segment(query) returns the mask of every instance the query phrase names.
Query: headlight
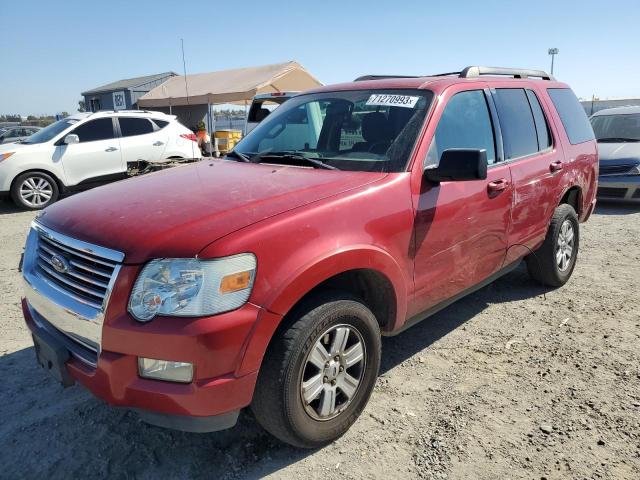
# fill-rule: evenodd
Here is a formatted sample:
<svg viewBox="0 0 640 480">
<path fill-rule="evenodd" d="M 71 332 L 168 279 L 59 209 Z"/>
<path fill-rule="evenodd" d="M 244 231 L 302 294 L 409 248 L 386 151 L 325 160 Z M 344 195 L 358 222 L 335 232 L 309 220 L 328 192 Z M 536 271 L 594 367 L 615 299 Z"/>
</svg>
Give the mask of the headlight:
<svg viewBox="0 0 640 480">
<path fill-rule="evenodd" d="M 136 281 L 129 302 L 129 312 L 139 321 L 146 322 L 158 315 L 194 317 L 212 315 L 232 310 L 242 306 L 249 298 L 255 277 L 256 265 L 255 255 L 249 254 L 241 254 L 225 258 L 209 260 L 189 259 L 163 259 L 153 260 L 145 266 Z"/>
<path fill-rule="evenodd" d="M 636 175 L 640 175 L 640 164 L 638 164 L 629 171 L 629 174 Z"/>
</svg>

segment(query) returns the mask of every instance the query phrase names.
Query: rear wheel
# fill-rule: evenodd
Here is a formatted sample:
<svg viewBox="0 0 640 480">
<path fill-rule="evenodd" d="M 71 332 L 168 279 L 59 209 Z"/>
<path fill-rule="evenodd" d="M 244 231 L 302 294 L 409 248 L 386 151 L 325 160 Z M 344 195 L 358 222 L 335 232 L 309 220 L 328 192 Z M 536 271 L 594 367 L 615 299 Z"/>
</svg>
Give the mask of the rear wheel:
<svg viewBox="0 0 640 480">
<path fill-rule="evenodd" d="M 576 263 L 579 245 L 579 224 L 577 215 L 573 207 L 567 204 L 561 204 L 556 209 L 553 216 L 544 242 L 538 250 L 526 258 L 528 270 L 532 278 L 545 285 L 553 287 L 563 286 L 570 278 Z"/>
<path fill-rule="evenodd" d="M 252 405 L 252 409 L 257 420 L 266 430 L 281 440 L 298 447 L 313 448 L 327 444 L 341 436 L 356 420 L 368 401 L 377 377 L 380 361 L 380 332 L 377 320 L 371 311 L 357 299 L 338 294 L 318 296 L 299 310 L 293 322 L 270 346 L 260 371 Z"/>
<path fill-rule="evenodd" d="M 14 202 L 18 207 L 31 210 L 38 210 L 44 208 L 58 199 L 59 191 L 56 181 L 48 174 L 41 172 L 27 172 L 18 176 L 13 183 L 11 189 L 11 195 Z"/>
</svg>

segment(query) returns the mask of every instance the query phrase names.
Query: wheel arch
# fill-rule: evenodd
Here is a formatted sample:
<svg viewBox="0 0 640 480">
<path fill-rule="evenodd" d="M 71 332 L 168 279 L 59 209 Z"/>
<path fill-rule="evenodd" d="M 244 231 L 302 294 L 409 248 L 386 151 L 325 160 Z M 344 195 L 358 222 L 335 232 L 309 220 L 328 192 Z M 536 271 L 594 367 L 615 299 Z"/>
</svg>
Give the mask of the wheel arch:
<svg viewBox="0 0 640 480">
<path fill-rule="evenodd" d="M 574 209 L 579 218 L 581 217 L 584 209 L 583 206 L 583 199 L 582 188 L 577 185 L 573 185 L 566 189 L 561 198 L 558 204 L 566 204 L 571 205 Z"/>
<path fill-rule="evenodd" d="M 335 255 L 319 260 L 291 276 L 263 307 L 263 313 L 257 321 L 244 349 L 244 355 L 236 374 L 241 375 L 258 370 L 268 347 L 279 331 L 291 322 L 297 307 L 314 295 L 327 291 L 341 291 L 361 299 L 366 306 L 374 313 L 382 331 L 393 331 L 406 314 L 407 296 L 407 286 L 401 269 L 389 254 L 371 246 L 364 248 L 341 252 Z"/>
<path fill-rule="evenodd" d="M 30 168 L 19 173 L 12 179 L 10 187 L 10 191 L 12 191 L 14 187 L 16 180 L 21 176 L 27 173 L 42 173 L 48 175 L 53 178 L 57 185 L 59 192 L 62 193 L 66 188 L 61 179 L 57 175 L 50 171 L 42 168 Z"/>
</svg>

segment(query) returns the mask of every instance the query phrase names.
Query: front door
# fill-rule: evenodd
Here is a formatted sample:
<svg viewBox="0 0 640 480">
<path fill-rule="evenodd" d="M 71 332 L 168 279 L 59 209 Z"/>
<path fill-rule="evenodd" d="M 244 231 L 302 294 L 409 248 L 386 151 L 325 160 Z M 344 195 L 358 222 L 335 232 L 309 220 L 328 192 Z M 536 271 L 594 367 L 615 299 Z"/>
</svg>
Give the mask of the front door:
<svg viewBox="0 0 640 480">
<path fill-rule="evenodd" d="M 116 137 L 112 118 L 100 118 L 88 121 L 80 125 L 69 133 L 79 136 L 79 143 L 67 145 L 61 142 L 56 147 L 54 157 L 61 159 L 67 181 L 68 186 L 87 184 L 103 181 L 107 181 L 125 173 L 126 169 L 123 166 L 119 139 Z"/>
<path fill-rule="evenodd" d="M 483 149 L 487 151 L 488 168 L 487 179 L 483 180 L 444 182 L 437 185 L 423 179 L 416 209 L 414 259 L 415 268 L 414 272 L 415 294 L 408 316 L 422 312 L 479 283 L 502 268 L 505 258 L 513 192 L 509 166 L 502 163 L 498 151 L 487 94 L 481 89 L 460 91 L 448 96 L 430 145 L 425 164 L 426 168 L 437 165 L 443 150 L 456 148 Z"/>
</svg>

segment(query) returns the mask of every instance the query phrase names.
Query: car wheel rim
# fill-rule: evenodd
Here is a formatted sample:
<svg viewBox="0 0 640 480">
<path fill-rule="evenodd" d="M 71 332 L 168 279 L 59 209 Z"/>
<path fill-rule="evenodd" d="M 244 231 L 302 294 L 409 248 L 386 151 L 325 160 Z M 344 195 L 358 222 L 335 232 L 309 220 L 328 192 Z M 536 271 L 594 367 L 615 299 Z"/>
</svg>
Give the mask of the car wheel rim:
<svg viewBox="0 0 640 480">
<path fill-rule="evenodd" d="M 25 204 L 31 207 L 40 207 L 46 204 L 51 200 L 53 193 L 53 187 L 49 181 L 41 177 L 29 177 L 24 180 L 19 189 L 20 197 Z"/>
<path fill-rule="evenodd" d="M 573 224 L 568 218 L 561 225 L 557 241 L 556 252 L 556 262 L 559 270 L 562 272 L 566 271 L 570 266 L 574 250 L 575 242 L 575 234 Z"/>
<path fill-rule="evenodd" d="M 308 415 L 315 420 L 324 421 L 337 417 L 346 409 L 356 396 L 364 374 L 366 362 L 366 353 L 364 341 L 359 331 L 354 326 L 341 324 L 331 327 L 318 337 L 305 359 L 300 387 L 301 400 Z"/>
</svg>

